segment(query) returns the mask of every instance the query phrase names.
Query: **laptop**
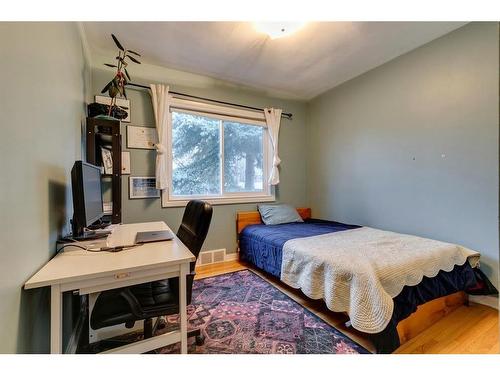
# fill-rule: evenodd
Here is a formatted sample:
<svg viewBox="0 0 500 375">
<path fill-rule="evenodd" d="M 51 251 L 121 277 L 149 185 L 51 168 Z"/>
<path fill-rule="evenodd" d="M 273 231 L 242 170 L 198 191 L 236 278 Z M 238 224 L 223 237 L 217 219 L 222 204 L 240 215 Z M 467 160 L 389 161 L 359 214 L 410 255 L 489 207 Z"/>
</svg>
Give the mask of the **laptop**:
<svg viewBox="0 0 500 375">
<path fill-rule="evenodd" d="M 135 244 L 140 244 L 154 242 L 172 240 L 174 237 L 173 233 L 169 230 L 162 230 L 160 231 L 153 231 L 137 232 L 135 240 Z"/>
</svg>

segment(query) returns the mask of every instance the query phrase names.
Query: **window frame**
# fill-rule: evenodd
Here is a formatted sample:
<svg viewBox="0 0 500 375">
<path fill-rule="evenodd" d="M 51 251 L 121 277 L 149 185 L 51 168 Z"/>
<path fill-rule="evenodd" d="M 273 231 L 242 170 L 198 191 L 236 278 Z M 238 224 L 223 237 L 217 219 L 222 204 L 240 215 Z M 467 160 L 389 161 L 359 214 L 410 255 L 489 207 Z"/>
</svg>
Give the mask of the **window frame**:
<svg viewBox="0 0 500 375">
<path fill-rule="evenodd" d="M 167 127 L 168 140 L 167 151 L 167 189 L 163 190 L 161 196 L 162 207 L 184 207 L 190 200 L 197 199 L 204 200 L 211 204 L 216 205 L 250 203 L 267 202 L 271 202 L 275 201 L 275 188 L 268 183 L 272 165 L 272 145 L 267 131 L 267 127 L 263 113 L 232 108 L 223 106 L 191 101 L 175 98 L 171 98 L 168 126 Z M 204 195 L 172 196 L 172 189 L 173 158 L 172 145 L 172 112 L 184 113 L 212 118 L 219 121 L 220 153 L 219 152 L 220 168 L 220 187 L 221 195 Z M 258 192 L 224 192 L 224 121 L 229 122 L 235 122 L 252 126 L 259 126 L 264 128 L 263 135 L 263 190 Z"/>
</svg>

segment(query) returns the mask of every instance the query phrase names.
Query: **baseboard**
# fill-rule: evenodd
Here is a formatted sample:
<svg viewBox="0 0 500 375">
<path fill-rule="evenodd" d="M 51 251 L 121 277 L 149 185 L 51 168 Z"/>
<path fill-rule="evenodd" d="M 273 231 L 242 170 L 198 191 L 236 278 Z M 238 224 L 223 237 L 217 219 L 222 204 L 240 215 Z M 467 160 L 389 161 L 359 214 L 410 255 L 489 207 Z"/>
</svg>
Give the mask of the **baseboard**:
<svg viewBox="0 0 500 375">
<path fill-rule="evenodd" d="M 488 306 L 493 308 L 497 310 L 499 310 L 499 300 L 498 296 L 489 296 L 473 295 L 469 295 L 469 301 L 472 302 Z"/>
<path fill-rule="evenodd" d="M 233 252 L 235 253 L 226 254 L 225 259 L 225 261 L 231 261 L 238 260 L 239 258 L 239 254 L 237 252 Z"/>
</svg>

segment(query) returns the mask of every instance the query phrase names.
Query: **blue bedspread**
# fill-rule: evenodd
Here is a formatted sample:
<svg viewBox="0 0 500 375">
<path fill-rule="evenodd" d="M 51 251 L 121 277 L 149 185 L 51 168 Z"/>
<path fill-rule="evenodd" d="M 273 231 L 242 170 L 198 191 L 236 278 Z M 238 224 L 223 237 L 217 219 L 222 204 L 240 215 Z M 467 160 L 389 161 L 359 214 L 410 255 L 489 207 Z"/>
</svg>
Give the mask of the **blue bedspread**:
<svg viewBox="0 0 500 375">
<path fill-rule="evenodd" d="M 250 263 L 267 272 L 279 278 L 281 274 L 282 254 L 283 245 L 289 240 L 297 238 L 309 237 L 351 229 L 360 228 L 356 225 L 351 225 L 335 222 L 316 219 L 309 219 L 302 223 L 293 223 L 274 225 L 266 225 L 262 224 L 246 226 L 239 237 L 240 259 Z"/>
<path fill-rule="evenodd" d="M 310 219 L 303 223 L 294 223 L 275 225 L 252 225 L 245 228 L 240 235 L 240 258 L 279 278 L 281 274 L 282 250 L 286 241 L 302 237 L 307 237 L 358 228 L 358 226 L 314 219 Z M 473 270 L 467 261 L 464 265 L 458 265 L 450 272 L 440 271 L 436 277 L 430 278 L 424 277 L 421 283 L 415 286 L 405 286 L 400 294 L 394 298 L 394 312 L 390 323 L 380 334 L 372 335 L 378 353 L 390 353 L 400 345 L 396 327 L 397 323 L 407 317 L 416 310 L 417 306 L 439 297 L 459 291 L 467 291 L 476 286 L 481 279 L 480 270 L 474 269 Z M 498 293 L 495 289 L 493 292 L 475 293 L 478 294 Z"/>
</svg>

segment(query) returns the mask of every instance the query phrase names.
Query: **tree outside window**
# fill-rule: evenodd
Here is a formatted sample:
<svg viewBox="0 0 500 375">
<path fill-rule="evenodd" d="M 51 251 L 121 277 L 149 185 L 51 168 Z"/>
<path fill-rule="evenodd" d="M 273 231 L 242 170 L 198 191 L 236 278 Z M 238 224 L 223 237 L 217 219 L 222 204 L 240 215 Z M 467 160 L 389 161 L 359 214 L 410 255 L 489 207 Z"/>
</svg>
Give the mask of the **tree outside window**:
<svg viewBox="0 0 500 375">
<path fill-rule="evenodd" d="M 264 181 L 264 127 L 194 114 L 173 111 L 172 119 L 172 196 L 220 196 L 233 193 L 263 193 L 265 188 Z"/>
</svg>

